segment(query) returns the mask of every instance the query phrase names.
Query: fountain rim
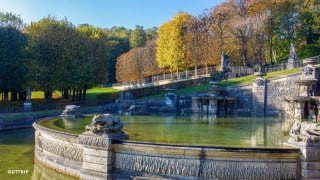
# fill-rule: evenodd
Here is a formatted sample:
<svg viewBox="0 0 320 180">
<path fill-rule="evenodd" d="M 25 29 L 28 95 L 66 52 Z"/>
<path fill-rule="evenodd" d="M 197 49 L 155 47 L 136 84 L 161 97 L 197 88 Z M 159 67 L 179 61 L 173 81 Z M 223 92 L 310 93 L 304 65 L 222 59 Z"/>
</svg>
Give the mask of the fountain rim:
<svg viewBox="0 0 320 180">
<path fill-rule="evenodd" d="M 208 146 L 204 145 L 197 145 L 179 144 L 171 143 L 173 144 L 165 143 L 161 143 L 145 141 L 126 140 L 118 139 L 113 139 L 112 141 L 116 144 L 136 144 L 148 146 L 152 146 L 157 147 L 155 146 L 168 147 L 172 147 L 186 149 L 194 148 L 195 149 L 203 149 L 201 150 L 210 149 L 219 150 L 224 151 L 225 150 L 237 152 L 254 152 L 258 151 L 269 152 L 295 152 L 300 149 L 299 148 L 293 147 L 251 147 L 229 146 L 223 146 L 215 145 L 217 146 L 211 145 Z M 84 133 L 78 134 L 65 132 L 52 129 L 42 126 L 38 123 L 38 122 L 47 120 L 55 118 L 62 118 L 59 116 L 51 116 L 49 117 L 41 118 L 35 121 L 32 125 L 32 126 L 35 130 L 39 129 L 50 133 L 57 134 L 61 135 L 67 138 L 78 138 Z"/>
</svg>

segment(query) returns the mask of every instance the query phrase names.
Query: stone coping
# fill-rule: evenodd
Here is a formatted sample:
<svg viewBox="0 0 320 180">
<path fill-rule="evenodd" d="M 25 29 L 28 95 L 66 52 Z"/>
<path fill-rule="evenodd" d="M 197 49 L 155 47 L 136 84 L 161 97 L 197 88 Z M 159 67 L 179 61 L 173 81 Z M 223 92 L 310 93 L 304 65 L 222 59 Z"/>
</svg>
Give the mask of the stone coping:
<svg viewBox="0 0 320 180">
<path fill-rule="evenodd" d="M 54 116 L 52 117 L 48 117 L 39 119 L 32 124 L 32 125 L 35 129 L 39 129 L 39 130 L 47 132 L 52 134 L 59 135 L 60 135 L 66 138 L 78 138 L 79 136 L 78 134 L 74 134 L 65 132 L 59 131 L 44 127 L 38 124 L 38 122 L 46 120 L 53 118 L 56 118 L 60 116 Z"/>
<path fill-rule="evenodd" d="M 218 146 L 206 146 L 186 145 L 174 144 L 156 143 L 139 141 L 125 140 L 113 140 L 113 144 L 128 145 L 155 147 L 166 148 L 186 149 L 195 150 L 213 150 L 220 151 L 241 152 L 254 152 L 275 153 L 296 153 L 300 152 L 299 149 L 300 148 L 292 147 L 281 148 L 271 147 L 262 148 L 258 147 L 238 147 Z"/>
</svg>

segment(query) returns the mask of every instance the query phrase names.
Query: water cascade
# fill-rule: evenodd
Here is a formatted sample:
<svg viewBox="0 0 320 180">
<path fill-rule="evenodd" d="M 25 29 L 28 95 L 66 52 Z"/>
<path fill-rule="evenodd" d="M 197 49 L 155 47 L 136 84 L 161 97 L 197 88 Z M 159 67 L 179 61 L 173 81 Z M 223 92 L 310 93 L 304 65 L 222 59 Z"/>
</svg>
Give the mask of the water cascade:
<svg viewBox="0 0 320 180">
<path fill-rule="evenodd" d="M 192 111 L 195 113 L 216 114 L 223 115 L 228 114 L 232 114 L 234 111 L 235 102 L 236 98 L 223 96 L 222 93 L 223 89 L 218 86 L 219 82 L 214 81 L 210 81 L 211 87 L 208 88 L 208 92 L 206 95 L 202 96 L 198 96 L 192 97 Z"/>
</svg>

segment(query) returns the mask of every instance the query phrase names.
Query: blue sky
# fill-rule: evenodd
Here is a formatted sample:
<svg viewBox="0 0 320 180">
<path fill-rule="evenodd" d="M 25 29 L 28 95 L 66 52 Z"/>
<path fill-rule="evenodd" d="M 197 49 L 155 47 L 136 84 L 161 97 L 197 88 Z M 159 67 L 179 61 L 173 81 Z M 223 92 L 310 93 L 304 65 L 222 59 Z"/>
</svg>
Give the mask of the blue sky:
<svg viewBox="0 0 320 180">
<path fill-rule="evenodd" d="M 144 29 L 150 28 L 155 26 L 159 27 L 159 26 L 173 17 L 180 11 L 189 13 L 196 16 L 201 14 L 206 8 L 209 9 L 224 2 L 226 0 L 0 0 L 0 12 L 11 12 L 21 16 L 25 23 L 35 22 L 50 15 L 58 19 L 62 19 L 65 17 L 75 25 L 86 23 L 103 28 L 110 28 L 114 26 L 123 26 L 130 29 L 134 29 L 136 25 L 140 25 L 144 27 Z"/>
</svg>

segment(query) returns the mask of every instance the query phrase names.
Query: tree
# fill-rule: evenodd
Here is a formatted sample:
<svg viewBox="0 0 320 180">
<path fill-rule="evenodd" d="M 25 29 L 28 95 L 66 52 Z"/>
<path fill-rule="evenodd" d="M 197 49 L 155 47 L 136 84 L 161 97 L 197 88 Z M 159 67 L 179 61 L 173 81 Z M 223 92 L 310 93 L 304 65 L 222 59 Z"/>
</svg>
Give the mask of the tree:
<svg viewBox="0 0 320 180">
<path fill-rule="evenodd" d="M 109 66 L 108 73 L 109 71 L 109 82 L 114 83 L 112 82 L 116 82 L 116 67 L 117 59 L 120 55 L 129 51 L 130 49 L 130 44 L 129 39 L 131 32 L 131 30 L 129 30 L 123 27 L 113 27 L 112 29 L 106 30 L 105 30 L 107 34 L 108 38 L 107 46 L 110 47 L 111 55 L 110 53 L 110 58 L 108 62 Z"/>
<path fill-rule="evenodd" d="M 157 60 L 160 68 L 167 68 L 170 72 L 177 71 L 183 67 L 185 56 L 186 58 L 186 48 L 185 44 L 184 37 L 185 32 L 183 31 L 185 26 L 192 16 L 186 13 L 178 13 L 172 20 L 165 23 L 159 27 L 157 43 Z"/>
<path fill-rule="evenodd" d="M 217 6 L 211 11 L 212 27 L 211 29 L 215 38 L 217 42 L 218 48 L 218 53 L 219 51 L 218 57 L 222 57 L 220 56 L 225 52 L 227 53 L 228 50 L 226 48 L 227 39 L 230 35 L 231 34 L 227 31 L 230 27 L 230 23 L 232 12 L 231 13 L 230 3 L 224 3 L 218 6 Z"/>
<path fill-rule="evenodd" d="M 1 12 L 0 13 L 0 27 L 13 27 L 17 29 L 18 30 L 22 30 L 24 28 L 24 24 L 23 21 L 20 16 L 17 15 L 10 12 L 5 13 Z"/>
<path fill-rule="evenodd" d="M 23 86 L 26 79 L 24 75 L 26 74 L 26 69 L 24 61 L 25 59 L 25 49 L 27 42 L 27 37 L 21 32 L 17 29 L 9 26 L 10 27 L 0 27 L 0 55 L 1 53 L 0 60 L 0 91 L 2 91 L 4 96 L 3 100 L 8 100 L 9 98 L 8 93 L 11 92 L 11 100 L 18 100 L 17 93 L 22 93 L 24 86 Z"/>
<path fill-rule="evenodd" d="M 146 35 L 145 31 L 144 31 L 142 26 L 136 25 L 136 26 L 135 30 L 132 31 L 130 37 L 129 42 L 130 40 L 130 47 L 132 48 L 143 47 L 145 45 L 146 39 Z"/>
<path fill-rule="evenodd" d="M 45 93 L 45 99 L 51 99 L 52 95 L 52 91 L 57 89 L 61 90 L 65 93 L 65 97 L 67 97 L 68 90 L 72 90 L 73 100 L 78 100 L 85 99 L 86 89 L 94 84 L 96 77 L 94 73 L 95 58 L 91 52 L 91 44 L 90 39 L 79 32 L 75 30 L 75 28 L 71 23 L 66 20 L 62 20 L 58 21 L 50 17 L 42 20 L 36 23 L 31 24 L 27 29 L 27 32 L 30 38 L 30 49 L 32 56 L 30 63 L 33 63 L 30 66 L 40 87 Z"/>
<path fill-rule="evenodd" d="M 3 100 L 9 100 L 9 92 L 11 92 L 11 100 L 18 100 L 18 92 L 19 94 L 19 100 L 25 100 L 25 97 L 22 95 L 24 91 L 26 78 L 25 56 L 26 56 L 25 50 L 27 43 L 27 36 L 21 32 L 23 26 L 23 22 L 20 16 L 10 13 L 0 13 L 0 67 L 0 92 L 3 92 Z"/>
</svg>

